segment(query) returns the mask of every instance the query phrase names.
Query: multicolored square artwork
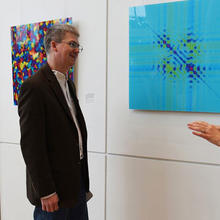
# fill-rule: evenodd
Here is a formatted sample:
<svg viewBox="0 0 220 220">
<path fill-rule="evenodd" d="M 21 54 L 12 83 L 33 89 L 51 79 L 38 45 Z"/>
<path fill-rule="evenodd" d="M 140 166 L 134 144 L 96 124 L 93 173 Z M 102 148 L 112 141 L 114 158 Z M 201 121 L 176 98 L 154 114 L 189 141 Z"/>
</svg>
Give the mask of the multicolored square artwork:
<svg viewBox="0 0 220 220">
<path fill-rule="evenodd" d="M 23 81 L 29 77 L 37 71 L 46 61 L 46 55 L 43 44 L 43 39 L 46 32 L 48 28 L 57 23 L 66 24 L 72 24 L 72 18 L 66 18 L 64 19 L 59 19 L 24 25 L 16 26 L 11 27 L 12 64 L 13 82 L 14 105 L 17 105 L 19 91 Z M 69 73 L 70 78 L 74 79 L 73 78 L 73 67 Z"/>
<path fill-rule="evenodd" d="M 220 7 L 220 0 L 189 0 L 183 1 L 135 7 L 131 7 L 129 13 L 129 108 L 133 109 L 171 111 L 205 112 L 220 112 L 220 15 L 219 11 Z"/>
</svg>

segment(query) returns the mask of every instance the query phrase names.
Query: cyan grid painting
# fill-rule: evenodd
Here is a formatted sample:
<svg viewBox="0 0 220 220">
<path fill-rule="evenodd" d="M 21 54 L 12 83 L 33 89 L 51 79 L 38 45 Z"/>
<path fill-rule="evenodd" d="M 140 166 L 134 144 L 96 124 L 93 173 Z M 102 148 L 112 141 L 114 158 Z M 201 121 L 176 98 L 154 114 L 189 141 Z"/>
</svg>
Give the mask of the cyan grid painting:
<svg viewBox="0 0 220 220">
<path fill-rule="evenodd" d="M 188 1 L 176 2 L 142 6 L 130 8 L 129 17 L 129 109 L 135 109 L 149 110 L 170 111 L 210 112 L 220 112 L 220 11 L 220 0 L 190 0 Z"/>
</svg>

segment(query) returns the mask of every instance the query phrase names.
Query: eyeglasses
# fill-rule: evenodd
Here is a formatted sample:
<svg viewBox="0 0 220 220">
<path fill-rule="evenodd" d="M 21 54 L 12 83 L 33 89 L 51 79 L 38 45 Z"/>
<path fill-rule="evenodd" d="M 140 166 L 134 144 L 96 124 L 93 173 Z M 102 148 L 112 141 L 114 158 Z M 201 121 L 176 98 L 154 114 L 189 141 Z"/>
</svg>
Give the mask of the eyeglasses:
<svg viewBox="0 0 220 220">
<path fill-rule="evenodd" d="M 78 42 L 72 41 L 68 42 L 62 41 L 62 43 L 66 43 L 67 44 L 72 48 L 74 49 L 78 49 L 80 53 L 83 51 L 83 47 L 77 43 Z"/>
</svg>

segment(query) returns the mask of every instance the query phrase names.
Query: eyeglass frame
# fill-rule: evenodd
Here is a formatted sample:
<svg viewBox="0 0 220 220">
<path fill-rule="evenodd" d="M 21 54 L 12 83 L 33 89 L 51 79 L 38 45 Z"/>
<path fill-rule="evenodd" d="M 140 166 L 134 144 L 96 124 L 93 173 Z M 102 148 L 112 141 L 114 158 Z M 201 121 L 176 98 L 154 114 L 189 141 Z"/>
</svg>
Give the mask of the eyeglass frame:
<svg viewBox="0 0 220 220">
<path fill-rule="evenodd" d="M 74 49 L 78 49 L 79 51 L 80 54 L 83 50 L 83 47 L 81 45 L 74 41 L 66 42 L 67 41 L 63 41 L 60 43 L 64 43 L 68 45 L 72 48 Z"/>
</svg>

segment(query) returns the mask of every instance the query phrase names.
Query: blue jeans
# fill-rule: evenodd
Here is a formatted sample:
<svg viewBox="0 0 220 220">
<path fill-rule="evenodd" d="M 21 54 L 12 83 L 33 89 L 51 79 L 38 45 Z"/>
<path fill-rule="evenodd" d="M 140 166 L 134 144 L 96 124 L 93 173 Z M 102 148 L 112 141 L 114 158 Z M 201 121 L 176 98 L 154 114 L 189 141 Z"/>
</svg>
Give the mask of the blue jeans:
<svg viewBox="0 0 220 220">
<path fill-rule="evenodd" d="M 61 208 L 57 211 L 53 212 L 49 212 L 43 211 L 41 206 L 37 207 L 35 207 L 34 214 L 34 220 L 88 220 L 88 215 L 86 199 L 86 194 L 84 184 L 81 177 L 80 195 L 79 200 L 75 207 L 73 208 Z"/>
</svg>

